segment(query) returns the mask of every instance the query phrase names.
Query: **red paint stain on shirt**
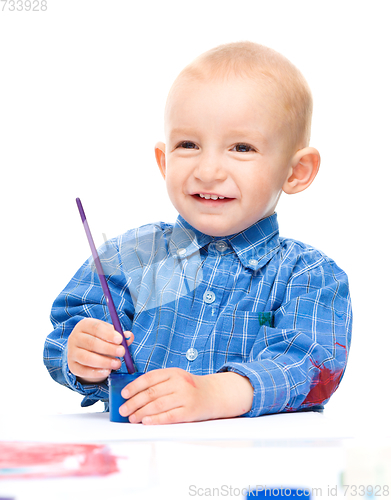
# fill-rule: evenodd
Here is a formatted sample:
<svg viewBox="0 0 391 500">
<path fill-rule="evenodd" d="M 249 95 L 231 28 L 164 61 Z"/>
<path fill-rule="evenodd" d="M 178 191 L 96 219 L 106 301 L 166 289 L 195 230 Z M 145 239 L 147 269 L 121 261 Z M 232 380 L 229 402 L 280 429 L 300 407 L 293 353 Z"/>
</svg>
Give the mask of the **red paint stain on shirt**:
<svg viewBox="0 0 391 500">
<path fill-rule="evenodd" d="M 318 366 L 311 360 L 312 364 L 318 368 L 319 372 L 314 380 L 314 384 L 311 389 L 306 398 L 303 402 L 303 404 L 320 404 L 330 397 L 337 388 L 340 382 L 343 373 L 343 369 L 337 370 L 333 372 L 327 368 L 322 365 Z"/>
<path fill-rule="evenodd" d="M 320 371 L 314 380 L 314 384 L 303 403 L 316 404 L 321 404 L 333 394 L 338 387 L 345 369 L 340 369 L 333 372 L 327 368 L 322 364 L 318 365 L 311 360 L 311 363 Z M 347 353 L 346 346 L 335 341 L 335 345 L 342 347 L 345 351 L 345 357 L 347 360 Z"/>
<path fill-rule="evenodd" d="M 37 479 L 58 477 L 106 476 L 120 471 L 117 463 L 118 457 L 112 455 L 108 447 L 104 445 L 88 444 L 65 444 L 17 442 L 0 442 L 0 479 Z"/>
</svg>

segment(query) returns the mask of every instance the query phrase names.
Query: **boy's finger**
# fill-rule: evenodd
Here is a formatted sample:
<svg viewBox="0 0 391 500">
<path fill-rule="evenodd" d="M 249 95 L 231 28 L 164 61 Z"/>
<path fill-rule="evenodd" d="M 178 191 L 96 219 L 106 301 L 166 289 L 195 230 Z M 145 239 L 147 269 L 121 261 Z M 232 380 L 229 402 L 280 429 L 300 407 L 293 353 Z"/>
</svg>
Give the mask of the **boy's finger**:
<svg viewBox="0 0 391 500">
<path fill-rule="evenodd" d="M 142 418 L 141 423 L 145 425 L 164 425 L 168 424 L 185 422 L 190 421 L 184 417 L 182 408 L 176 408 L 171 410 L 161 413 L 153 415 L 149 415 Z"/>
<path fill-rule="evenodd" d="M 97 354 L 93 352 L 87 351 L 83 349 L 78 349 L 74 356 L 73 361 L 87 368 L 92 369 L 118 370 L 121 366 L 121 362 L 119 359 L 110 357 L 103 355 Z"/>
<path fill-rule="evenodd" d="M 77 363 L 73 372 L 79 379 L 88 379 L 88 383 L 97 383 L 102 381 L 106 379 L 110 374 L 111 370 L 98 369 L 94 369 L 86 367 Z M 83 380 L 80 381 L 83 383 Z"/>
<path fill-rule="evenodd" d="M 93 318 L 86 318 L 81 320 L 78 325 L 82 332 L 90 334 L 90 335 L 115 344 L 120 344 L 122 341 L 122 335 L 115 331 L 114 327 L 110 324 L 101 320 Z"/>
<path fill-rule="evenodd" d="M 159 384 L 149 387 L 145 390 L 139 392 L 134 396 L 129 399 L 127 395 L 130 393 L 128 391 L 129 383 L 128 386 L 121 391 L 121 396 L 127 400 L 120 408 L 120 414 L 123 416 L 127 416 L 139 411 L 140 411 L 144 417 L 148 412 L 152 410 L 152 413 L 156 413 L 155 408 L 150 405 L 158 399 L 159 401 L 159 410 L 162 411 L 171 408 L 164 405 L 168 404 L 172 404 L 172 396 L 165 384 Z M 141 421 L 139 414 L 135 417 Z M 167 396 L 169 398 L 168 403 L 166 400 Z"/>
<path fill-rule="evenodd" d="M 130 346 L 134 339 L 134 337 L 133 333 L 129 331 L 125 331 L 124 333 L 126 340 L 128 346 Z"/>
<path fill-rule="evenodd" d="M 160 398 L 150 403 L 145 405 L 138 410 L 134 412 L 129 415 L 129 422 L 134 423 L 142 422 L 145 417 L 149 416 L 156 416 L 160 414 L 171 413 L 175 409 L 181 408 L 179 404 L 175 402 L 175 397 L 174 399 L 171 394 Z M 120 406 L 120 410 L 122 411 L 122 416 L 127 416 L 125 411 Z"/>
<path fill-rule="evenodd" d="M 76 346 L 80 349 L 99 354 L 111 357 L 123 357 L 125 353 L 125 348 L 121 345 L 114 344 L 93 336 L 89 334 L 84 334 L 78 338 Z"/>
<path fill-rule="evenodd" d="M 121 394 L 124 399 L 128 399 L 143 391 L 148 390 L 152 393 L 153 391 L 153 387 L 170 379 L 168 369 L 158 369 L 145 373 L 128 384 L 121 392 Z"/>
</svg>

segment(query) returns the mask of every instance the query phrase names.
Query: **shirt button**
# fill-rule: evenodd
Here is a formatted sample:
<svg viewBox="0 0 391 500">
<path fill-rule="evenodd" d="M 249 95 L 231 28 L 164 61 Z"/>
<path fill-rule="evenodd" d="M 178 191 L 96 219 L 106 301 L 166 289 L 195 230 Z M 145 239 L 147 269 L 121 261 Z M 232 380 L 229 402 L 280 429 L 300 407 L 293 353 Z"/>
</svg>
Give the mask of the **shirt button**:
<svg viewBox="0 0 391 500">
<path fill-rule="evenodd" d="M 197 350 L 193 348 L 189 348 L 186 353 L 186 357 L 188 361 L 194 361 L 197 357 L 198 356 L 198 352 Z"/>
<path fill-rule="evenodd" d="M 210 304 L 214 302 L 216 297 L 215 296 L 214 292 L 210 291 L 206 291 L 203 296 L 203 299 L 205 303 Z"/>
<path fill-rule="evenodd" d="M 227 243 L 224 241 L 220 241 L 216 242 L 216 247 L 219 252 L 224 252 L 228 247 Z"/>
<path fill-rule="evenodd" d="M 177 250 L 177 255 L 180 256 L 184 256 L 186 254 L 186 250 L 185 248 L 181 248 Z"/>
<path fill-rule="evenodd" d="M 250 259 L 249 261 L 249 265 L 252 266 L 256 266 L 258 264 L 258 260 L 254 259 Z"/>
</svg>

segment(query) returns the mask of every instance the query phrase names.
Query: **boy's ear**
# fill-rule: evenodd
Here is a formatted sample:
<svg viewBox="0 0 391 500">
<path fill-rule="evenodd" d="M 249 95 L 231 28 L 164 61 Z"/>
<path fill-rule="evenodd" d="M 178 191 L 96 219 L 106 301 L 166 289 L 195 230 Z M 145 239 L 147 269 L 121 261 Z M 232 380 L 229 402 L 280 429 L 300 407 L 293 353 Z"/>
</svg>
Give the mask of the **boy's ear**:
<svg viewBox="0 0 391 500">
<path fill-rule="evenodd" d="M 165 144 L 161 142 L 158 142 L 155 147 L 155 157 L 161 173 L 164 179 L 165 179 L 166 175 L 166 171 L 165 150 Z"/>
<path fill-rule="evenodd" d="M 283 191 L 288 194 L 294 194 L 303 191 L 312 183 L 318 172 L 320 164 L 320 156 L 318 151 L 315 148 L 307 147 L 300 150 L 293 156 L 288 176 L 283 186 Z"/>
</svg>

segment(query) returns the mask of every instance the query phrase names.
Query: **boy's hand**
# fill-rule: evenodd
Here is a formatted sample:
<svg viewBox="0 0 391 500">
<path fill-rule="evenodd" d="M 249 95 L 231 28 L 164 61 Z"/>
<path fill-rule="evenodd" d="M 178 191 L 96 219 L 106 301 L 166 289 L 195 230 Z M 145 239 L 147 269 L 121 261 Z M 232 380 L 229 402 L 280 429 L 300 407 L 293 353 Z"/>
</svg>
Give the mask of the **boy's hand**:
<svg viewBox="0 0 391 500">
<path fill-rule="evenodd" d="M 104 381 L 108 376 L 112 370 L 116 370 L 120 368 L 122 362 L 116 357 L 123 357 L 125 353 L 125 348 L 121 345 L 122 339 L 121 334 L 115 331 L 112 325 L 103 321 L 92 318 L 86 318 L 77 323 L 69 337 L 68 342 L 68 365 L 71 372 L 78 378 L 81 383 L 98 383 Z M 123 332 L 127 338 L 127 344 L 130 345 L 134 338 L 132 332 Z"/>
<path fill-rule="evenodd" d="M 247 412 L 251 409 L 253 397 L 253 389 L 248 379 L 233 372 L 227 372 L 201 376 L 196 376 L 178 368 L 168 368 L 149 371 L 126 386 L 122 391 L 122 395 L 127 401 L 120 408 L 120 415 L 129 417 L 129 421 L 133 423 L 140 422 L 144 424 L 163 424 L 196 421 L 239 416 Z"/>
</svg>

